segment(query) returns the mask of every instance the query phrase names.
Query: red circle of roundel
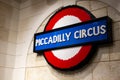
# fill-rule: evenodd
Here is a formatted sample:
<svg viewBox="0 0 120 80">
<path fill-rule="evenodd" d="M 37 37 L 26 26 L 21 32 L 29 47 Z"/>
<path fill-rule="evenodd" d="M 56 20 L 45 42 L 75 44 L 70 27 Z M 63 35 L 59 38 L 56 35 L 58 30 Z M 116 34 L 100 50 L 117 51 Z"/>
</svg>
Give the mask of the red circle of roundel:
<svg viewBox="0 0 120 80">
<path fill-rule="evenodd" d="M 45 58 L 49 64 L 50 64 L 54 67 L 60 69 L 68 69 L 72 68 L 76 66 L 82 62 L 83 62 L 90 52 L 92 48 L 92 45 L 85 45 L 81 47 L 81 48 L 76 55 L 71 58 L 67 60 L 64 60 L 60 59 L 53 55 L 53 54 L 52 50 L 48 51 L 45 51 L 44 54 Z M 81 20 L 82 22 L 87 21 L 92 19 L 91 15 L 88 11 L 81 7 L 75 6 L 68 6 L 66 7 L 65 7 L 60 10 L 53 15 L 47 24 L 45 30 L 46 31 L 52 30 L 55 24 L 58 21 L 63 17 L 69 15 L 74 16 Z"/>
</svg>

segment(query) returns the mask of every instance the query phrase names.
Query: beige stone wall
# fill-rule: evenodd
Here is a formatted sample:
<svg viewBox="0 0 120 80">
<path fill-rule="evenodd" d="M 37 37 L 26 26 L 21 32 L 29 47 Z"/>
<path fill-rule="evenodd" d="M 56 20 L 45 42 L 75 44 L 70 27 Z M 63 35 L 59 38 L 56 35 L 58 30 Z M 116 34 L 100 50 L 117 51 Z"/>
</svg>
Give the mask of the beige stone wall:
<svg viewBox="0 0 120 80">
<path fill-rule="evenodd" d="M 120 78 L 120 35 L 120 13 L 116 10 L 110 6 L 106 4 L 96 0 L 89 0 L 91 1 L 85 0 L 26 0 L 20 4 L 21 3 L 15 2 L 18 0 L 0 0 L 0 80 L 62 80 L 113 80 L 119 80 Z M 64 6 L 71 5 L 74 4 L 84 7 L 90 11 L 97 17 L 108 16 L 112 18 L 113 20 L 113 40 L 114 40 L 112 45 L 100 46 L 93 59 L 88 65 L 88 66 L 83 69 L 79 69 L 73 72 L 69 71 L 66 72 L 57 70 L 52 68 L 46 61 L 42 54 L 38 56 L 37 55 L 36 53 L 33 53 L 33 37 L 34 33 L 39 32 L 43 32 L 45 26 L 51 15 L 55 13 L 55 11 Z M 119 8 L 118 6 L 117 9 Z"/>
<path fill-rule="evenodd" d="M 15 2 L 17 1 L 11 0 L 0 0 L 0 80 L 18 80 L 22 79 L 22 77 L 20 78 L 18 74 L 22 72 L 23 70 L 19 67 L 18 63 L 20 55 L 16 54 L 16 50 L 17 38 L 18 29 L 17 25 L 18 27 L 19 13 L 19 3 Z M 24 80 L 24 77 L 23 78 Z"/>
<path fill-rule="evenodd" d="M 32 41 L 27 54 L 26 71 L 26 73 L 25 80 L 62 80 L 60 79 L 65 80 L 119 80 L 120 78 L 120 42 L 120 13 L 116 10 L 110 6 L 104 3 L 97 1 L 82 1 L 80 0 L 74 3 L 80 6 L 84 7 L 90 11 L 98 18 L 98 17 L 109 16 L 111 19 L 112 17 L 113 23 L 112 27 L 113 33 L 113 43 L 112 45 L 100 46 L 94 57 L 91 61 L 86 68 L 82 69 L 79 69 L 75 71 L 66 71 L 68 72 L 61 71 L 54 69 L 48 64 L 47 63 L 45 59 L 42 54 L 38 56 L 37 55 L 36 53 L 33 53 L 33 39 Z M 47 17 L 44 17 L 44 21 L 40 24 L 33 26 L 35 27 L 39 26 L 39 27 L 36 32 L 43 32 L 46 23 L 49 18 L 49 16 L 45 16 Z M 34 17 L 36 17 L 39 10 L 38 8 L 37 12 L 36 12 L 30 15 L 34 15 Z M 63 1 L 61 6 L 55 6 L 57 7 L 56 9 L 64 5 Z M 26 21 L 30 20 L 31 21 L 31 17 L 30 16 L 28 20 L 24 20 Z M 25 24 L 26 25 L 30 26 L 31 23 Z M 32 20 L 36 20 L 32 23 L 36 23 L 36 21 L 37 20 L 33 19 Z M 34 5 L 31 7 L 36 6 L 40 4 L 38 4 Z M 55 12 L 54 9 L 53 11 Z M 31 28 L 33 27 L 32 25 Z"/>
</svg>

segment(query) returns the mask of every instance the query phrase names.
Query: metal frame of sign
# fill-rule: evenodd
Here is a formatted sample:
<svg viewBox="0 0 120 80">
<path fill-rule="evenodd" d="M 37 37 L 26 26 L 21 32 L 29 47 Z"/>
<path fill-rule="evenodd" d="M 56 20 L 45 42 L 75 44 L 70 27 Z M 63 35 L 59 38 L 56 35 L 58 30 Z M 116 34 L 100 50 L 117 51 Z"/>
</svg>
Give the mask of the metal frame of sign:
<svg viewBox="0 0 120 80">
<path fill-rule="evenodd" d="M 90 42 L 86 43 L 73 45 L 65 46 L 54 48 L 45 49 L 40 51 L 41 52 L 41 51 L 52 50 L 66 48 L 71 47 L 84 45 L 89 44 L 98 44 L 96 45 L 103 43 L 108 43 L 112 41 L 111 32 L 112 32 L 111 27 L 112 20 L 107 16 L 106 16 L 104 17 L 103 17 L 95 19 L 88 21 L 80 23 L 67 26 L 60 28 L 59 28 L 52 30 L 40 33 L 35 34 L 34 37 L 34 52 L 37 52 L 38 54 L 39 51 L 35 51 L 35 40 L 37 35 L 43 35 L 44 34 L 53 32 L 62 30 L 67 29 L 68 29 L 74 26 L 81 25 L 94 22 L 95 21 L 102 20 L 103 19 L 107 19 L 107 24 L 106 26 L 107 28 L 106 27 L 107 31 L 108 38 L 105 40 L 99 41 L 95 41 L 91 43 L 92 42 L 88 43 Z"/>
</svg>

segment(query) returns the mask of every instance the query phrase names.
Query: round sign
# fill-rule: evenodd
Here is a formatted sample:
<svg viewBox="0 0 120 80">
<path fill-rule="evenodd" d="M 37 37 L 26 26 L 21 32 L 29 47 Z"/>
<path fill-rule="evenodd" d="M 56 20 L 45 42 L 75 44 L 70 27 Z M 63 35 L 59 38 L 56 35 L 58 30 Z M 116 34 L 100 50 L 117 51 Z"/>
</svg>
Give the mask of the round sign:
<svg viewBox="0 0 120 80">
<path fill-rule="evenodd" d="M 88 45 L 80 46 L 67 48 L 55 50 L 51 50 L 47 51 L 44 52 L 44 56 L 48 63 L 54 67 L 60 69 L 70 69 L 75 67 L 84 61 L 85 61 L 85 60 L 90 53 L 92 49 L 93 45 L 92 47 L 92 44 L 90 44 Z M 47 24 L 45 28 L 45 31 L 47 31 L 62 27 L 69 25 L 78 23 L 90 20 L 93 18 L 94 18 L 92 14 L 91 16 L 91 13 L 85 9 L 81 7 L 77 6 L 69 6 L 65 7 L 57 11 L 50 19 Z"/>
</svg>

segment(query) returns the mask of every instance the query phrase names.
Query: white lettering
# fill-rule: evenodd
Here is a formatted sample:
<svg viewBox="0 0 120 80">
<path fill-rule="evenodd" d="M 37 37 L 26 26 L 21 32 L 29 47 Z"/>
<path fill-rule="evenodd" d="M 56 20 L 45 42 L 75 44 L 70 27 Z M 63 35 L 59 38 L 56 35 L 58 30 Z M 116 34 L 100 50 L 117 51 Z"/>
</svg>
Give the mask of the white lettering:
<svg viewBox="0 0 120 80">
<path fill-rule="evenodd" d="M 93 34 L 92 33 L 93 31 L 92 28 L 89 28 L 87 31 L 88 36 L 92 36 Z M 91 31 L 92 31 L 92 32 L 91 32 Z"/>
<path fill-rule="evenodd" d="M 53 43 L 56 43 L 58 40 L 57 36 L 55 34 L 53 37 Z"/>
<path fill-rule="evenodd" d="M 75 39 L 78 39 L 79 37 L 79 31 L 75 31 L 74 36 Z M 78 36 L 77 37 L 77 35 L 78 35 Z"/>
<path fill-rule="evenodd" d="M 65 34 L 67 38 L 67 42 L 70 38 L 71 32 L 67 33 L 69 34 L 65 33 Z"/>
<path fill-rule="evenodd" d="M 105 34 L 106 32 L 105 28 L 107 27 L 104 25 L 103 24 L 100 28 L 101 30 L 101 34 Z"/>
<path fill-rule="evenodd" d="M 88 37 L 96 36 L 101 35 L 106 33 L 106 25 L 103 25 L 94 27 L 91 28 L 78 30 L 73 33 L 71 32 L 54 35 L 50 35 L 49 37 L 46 37 L 38 39 L 35 40 L 35 46 L 48 45 L 46 44 L 58 43 L 68 41 L 70 40 L 70 38 L 74 37 L 74 39 L 80 39 Z"/>
<path fill-rule="evenodd" d="M 80 39 L 93 36 L 97 36 L 103 34 L 107 33 L 106 32 L 106 28 L 105 30 L 106 26 L 105 25 L 101 25 L 101 26 L 94 27 L 86 29 L 79 30 L 74 32 L 74 38 L 76 39 Z"/>
<path fill-rule="evenodd" d="M 82 31 L 82 38 L 87 37 L 86 32 L 86 30 L 84 28 Z"/>
</svg>

